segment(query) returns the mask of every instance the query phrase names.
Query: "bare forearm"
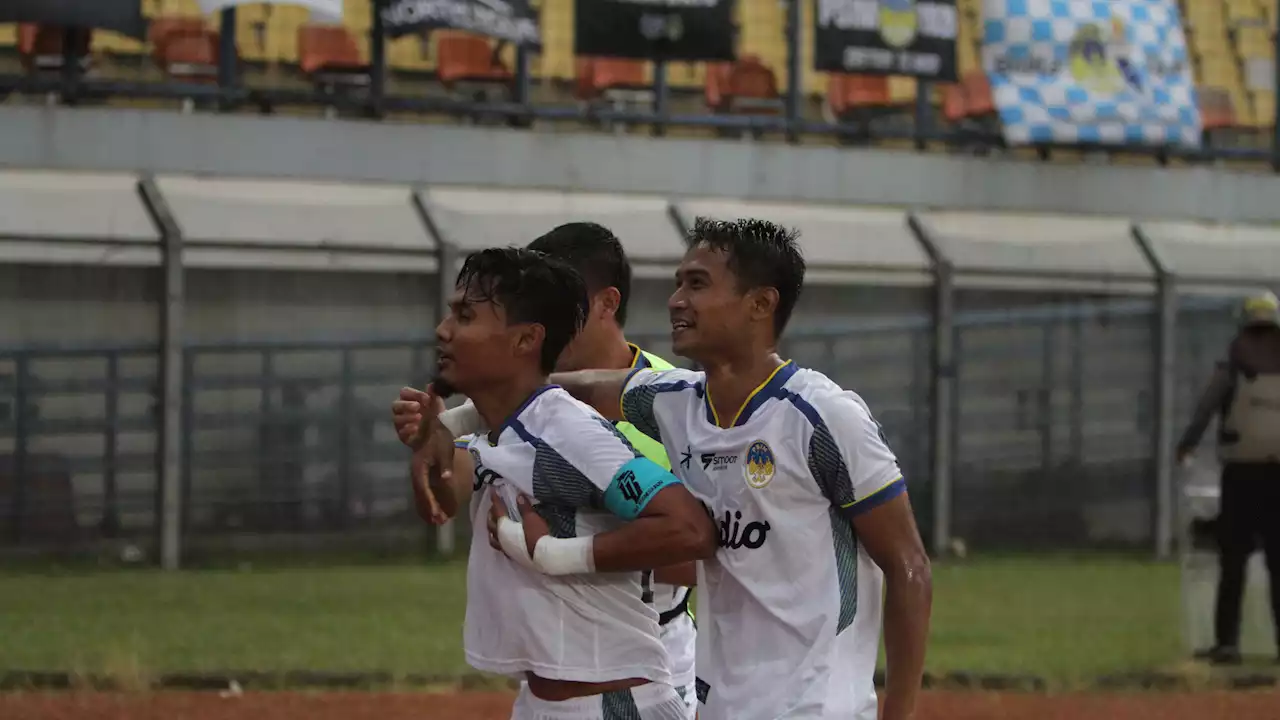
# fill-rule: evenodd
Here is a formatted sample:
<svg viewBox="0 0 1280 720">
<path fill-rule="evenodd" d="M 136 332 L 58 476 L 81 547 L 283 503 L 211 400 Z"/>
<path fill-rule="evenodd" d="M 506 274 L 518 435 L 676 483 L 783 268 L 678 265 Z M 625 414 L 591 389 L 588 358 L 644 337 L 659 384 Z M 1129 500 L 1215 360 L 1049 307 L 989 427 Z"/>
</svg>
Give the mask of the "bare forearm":
<svg viewBox="0 0 1280 720">
<path fill-rule="evenodd" d="M 616 421 L 622 420 L 620 402 L 630 370 L 585 370 L 572 372 L 552 374 L 549 379 L 550 383 L 561 386 L 577 399 L 593 407 L 608 419 Z"/>
<path fill-rule="evenodd" d="M 922 681 L 931 609 L 932 589 L 930 571 L 927 563 L 914 568 L 902 568 L 887 576 L 885 627 L 886 673 L 886 686 L 883 720 L 905 720 L 912 717 Z"/>
<path fill-rule="evenodd" d="M 638 518 L 615 530 L 595 536 L 593 546 L 596 572 L 620 572 L 649 570 L 710 557 L 715 552 L 714 535 L 694 525 L 677 521 L 668 517 L 659 516 Z"/>
</svg>

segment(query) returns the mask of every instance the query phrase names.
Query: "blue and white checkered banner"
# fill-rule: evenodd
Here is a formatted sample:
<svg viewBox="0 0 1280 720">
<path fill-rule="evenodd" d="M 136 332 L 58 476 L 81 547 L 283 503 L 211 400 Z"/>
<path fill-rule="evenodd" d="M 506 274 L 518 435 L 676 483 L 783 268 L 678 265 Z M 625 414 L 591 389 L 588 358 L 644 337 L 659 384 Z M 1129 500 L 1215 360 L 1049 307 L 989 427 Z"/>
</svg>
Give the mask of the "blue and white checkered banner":
<svg viewBox="0 0 1280 720">
<path fill-rule="evenodd" d="M 1008 144 L 1083 144 L 1199 147 L 1201 135 L 1201 122 L 1186 41 L 1175 0 L 984 0 L 984 62 Z"/>
</svg>

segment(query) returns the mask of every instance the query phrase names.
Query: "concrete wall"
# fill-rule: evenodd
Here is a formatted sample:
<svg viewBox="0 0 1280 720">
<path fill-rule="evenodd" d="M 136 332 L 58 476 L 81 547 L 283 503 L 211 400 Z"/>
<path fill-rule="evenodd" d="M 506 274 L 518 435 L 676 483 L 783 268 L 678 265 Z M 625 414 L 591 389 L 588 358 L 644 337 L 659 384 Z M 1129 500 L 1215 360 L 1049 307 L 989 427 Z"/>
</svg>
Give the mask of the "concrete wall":
<svg viewBox="0 0 1280 720">
<path fill-rule="evenodd" d="M 1240 174 L 1207 167 L 1183 169 L 1043 163 L 877 150 L 790 146 L 779 144 L 530 131 L 419 124 L 197 114 L 142 110 L 7 107 L 0 111 L 0 165 L 15 167 L 173 172 L 236 176 L 310 178 L 565 189 L 784 200 L 1123 215 L 1147 219 L 1180 218 L 1225 222 L 1280 221 L 1280 177 Z"/>
</svg>

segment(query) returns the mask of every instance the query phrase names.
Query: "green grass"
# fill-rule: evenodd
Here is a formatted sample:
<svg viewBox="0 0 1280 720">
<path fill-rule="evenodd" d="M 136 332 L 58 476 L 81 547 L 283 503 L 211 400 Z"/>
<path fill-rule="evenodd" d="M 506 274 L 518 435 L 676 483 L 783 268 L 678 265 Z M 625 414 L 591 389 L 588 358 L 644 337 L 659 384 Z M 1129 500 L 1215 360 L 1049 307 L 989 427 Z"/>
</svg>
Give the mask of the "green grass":
<svg viewBox="0 0 1280 720">
<path fill-rule="evenodd" d="M 193 571 L 176 574 L 122 570 L 0 574 L 0 669 L 56 670 L 146 676 L 173 671 L 242 670 L 389 671 L 398 674 L 459 675 L 468 671 L 460 652 L 464 602 L 463 564 Z M 1177 567 L 1122 559 L 1010 558 L 936 564 L 934 616 L 928 668 L 935 672 L 963 671 L 1035 674 L 1057 683 L 1073 683 L 1111 672 L 1168 669 L 1180 662 Z"/>
</svg>

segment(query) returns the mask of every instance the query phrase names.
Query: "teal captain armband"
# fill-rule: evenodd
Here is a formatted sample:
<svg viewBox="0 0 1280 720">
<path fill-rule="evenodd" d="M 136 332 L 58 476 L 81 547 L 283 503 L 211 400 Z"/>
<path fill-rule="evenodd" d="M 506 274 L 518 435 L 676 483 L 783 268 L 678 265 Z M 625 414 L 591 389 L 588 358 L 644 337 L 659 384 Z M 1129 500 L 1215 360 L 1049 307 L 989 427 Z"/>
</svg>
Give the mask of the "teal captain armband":
<svg viewBox="0 0 1280 720">
<path fill-rule="evenodd" d="M 623 465 L 614 476 L 613 480 L 604 494 L 604 506 L 613 514 L 626 520 L 634 520 L 658 492 L 667 486 L 679 484 L 679 480 L 671 473 L 647 458 L 636 458 Z"/>
</svg>

